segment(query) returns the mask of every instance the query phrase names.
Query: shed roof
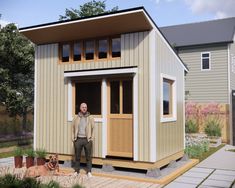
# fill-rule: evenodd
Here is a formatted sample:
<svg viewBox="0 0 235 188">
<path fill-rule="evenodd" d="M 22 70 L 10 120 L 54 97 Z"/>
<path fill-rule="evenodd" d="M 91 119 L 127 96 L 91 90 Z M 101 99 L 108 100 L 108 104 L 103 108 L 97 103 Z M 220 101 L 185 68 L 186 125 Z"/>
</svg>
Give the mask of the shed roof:
<svg viewBox="0 0 235 188">
<path fill-rule="evenodd" d="M 88 38 L 101 37 L 113 35 L 117 35 L 123 33 L 142 31 L 147 31 L 152 29 L 152 26 L 148 19 L 143 7 L 138 7 L 136 8 L 123 10 L 115 12 L 110 13 L 106 13 L 72 20 L 61 21 L 34 26 L 22 28 L 20 28 L 20 32 L 28 38 L 35 44 L 40 44 L 60 42 L 67 41 L 76 40 Z"/>
<path fill-rule="evenodd" d="M 179 25 L 163 27 L 159 28 L 171 44 L 175 47 L 180 47 L 198 45 L 216 43 L 228 43 L 233 42 L 233 38 L 235 29 L 235 17 L 230 17 L 232 18 L 221 19 L 203 22 L 194 23 Z"/>
</svg>

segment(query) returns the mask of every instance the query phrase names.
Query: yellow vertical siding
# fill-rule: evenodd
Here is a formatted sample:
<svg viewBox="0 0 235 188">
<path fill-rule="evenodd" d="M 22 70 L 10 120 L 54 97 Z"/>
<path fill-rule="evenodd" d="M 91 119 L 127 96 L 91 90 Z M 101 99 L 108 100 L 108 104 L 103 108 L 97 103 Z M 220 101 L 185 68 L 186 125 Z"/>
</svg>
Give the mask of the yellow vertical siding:
<svg viewBox="0 0 235 188">
<path fill-rule="evenodd" d="M 72 154 L 71 131 L 71 122 L 68 122 L 67 112 L 68 104 L 68 80 L 64 78 L 64 71 L 77 70 L 87 70 L 101 68 L 126 67 L 133 66 L 138 66 L 138 81 L 139 85 L 138 89 L 139 93 L 138 97 L 139 109 L 139 123 L 138 137 L 139 141 L 139 151 L 138 156 L 140 161 L 149 161 L 150 156 L 149 151 L 150 146 L 149 133 L 149 98 L 148 100 L 149 92 L 149 38 L 148 36 L 149 32 L 139 32 L 135 33 L 125 34 L 121 36 L 121 59 L 116 59 L 108 61 L 90 62 L 67 64 L 58 64 L 58 44 L 52 44 L 37 46 L 36 49 L 37 58 L 36 62 L 37 72 L 37 97 L 36 106 L 37 110 L 36 129 L 36 147 L 45 147 L 46 150 L 50 152 L 64 154 Z M 102 157 L 102 123 L 95 123 L 95 132 L 96 136 L 94 144 L 94 149 L 93 156 L 98 157 Z"/>
<path fill-rule="evenodd" d="M 176 153 L 184 149 L 184 84 L 183 86 L 184 80 L 184 70 L 179 62 L 175 56 L 161 37 L 156 32 L 157 54 L 156 78 L 157 82 L 157 115 L 156 113 L 157 121 L 157 128 L 156 132 L 157 138 L 157 161 L 163 158 Z M 161 123 L 160 120 L 160 105 L 162 101 L 160 101 L 161 88 L 160 87 L 160 74 L 162 73 L 176 77 L 176 85 L 177 107 L 177 120 L 173 122 L 169 122 Z"/>
</svg>

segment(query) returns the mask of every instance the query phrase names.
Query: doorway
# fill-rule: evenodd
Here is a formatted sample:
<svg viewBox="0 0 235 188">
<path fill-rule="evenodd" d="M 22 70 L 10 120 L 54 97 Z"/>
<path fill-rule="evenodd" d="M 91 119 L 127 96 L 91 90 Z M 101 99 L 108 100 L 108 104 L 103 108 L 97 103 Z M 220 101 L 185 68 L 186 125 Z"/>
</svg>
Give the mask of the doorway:
<svg viewBox="0 0 235 188">
<path fill-rule="evenodd" d="M 107 152 L 108 156 L 133 158 L 133 79 L 113 79 L 109 80 L 107 84 L 108 94 L 107 101 L 108 99 L 108 119 L 107 134 L 108 141 L 107 145 L 108 149 Z"/>
</svg>

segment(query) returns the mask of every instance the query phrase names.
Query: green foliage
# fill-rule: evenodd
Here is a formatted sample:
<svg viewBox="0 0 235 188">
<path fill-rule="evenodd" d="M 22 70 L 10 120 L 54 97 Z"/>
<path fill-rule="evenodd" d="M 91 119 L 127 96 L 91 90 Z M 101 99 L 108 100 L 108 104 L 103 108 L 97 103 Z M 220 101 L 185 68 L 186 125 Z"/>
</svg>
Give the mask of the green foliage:
<svg viewBox="0 0 235 188">
<path fill-rule="evenodd" d="M 0 177 L 0 187 L 3 188 L 16 188 L 21 187 L 21 181 L 15 176 L 10 174 L 6 174 L 5 176 Z"/>
<path fill-rule="evenodd" d="M 71 187 L 73 188 L 83 188 L 81 185 L 77 184 L 76 184 Z"/>
<path fill-rule="evenodd" d="M 39 158 L 45 158 L 47 153 L 45 149 L 41 148 L 37 148 L 39 149 L 36 149 L 36 156 Z"/>
<path fill-rule="evenodd" d="M 219 122 L 213 119 L 208 121 L 207 122 L 205 128 L 205 130 L 204 130 L 207 135 L 209 136 L 213 136 L 220 137 L 221 135 L 221 128 Z"/>
<path fill-rule="evenodd" d="M 35 179 L 36 178 L 27 177 L 25 178 L 21 181 L 21 188 L 40 188 L 41 186 L 40 187 L 40 182 Z"/>
<path fill-rule="evenodd" d="M 198 133 L 199 129 L 199 128 L 195 121 L 194 121 L 190 119 L 191 120 L 187 120 L 185 124 L 185 132 L 188 133 Z"/>
<path fill-rule="evenodd" d="M 0 90 L 0 103 L 4 105 L 11 116 L 16 117 L 17 115 L 23 117 L 23 129 L 24 131 L 26 126 L 27 112 L 33 108 L 33 94 L 34 56 L 34 47 L 32 43 L 27 39 L 20 34 L 17 27 L 13 24 L 9 24 L 0 30 L 0 83 L 1 81 Z"/>
<path fill-rule="evenodd" d="M 20 121 L 18 119 L 14 118 L 15 119 L 3 120 L 5 121 L 0 121 L 0 134 L 1 136 L 8 135 L 12 135 L 12 134 L 16 136 L 19 135 L 19 131 L 20 133 L 22 129 Z"/>
<path fill-rule="evenodd" d="M 68 9 L 66 8 L 64 17 L 61 14 L 59 20 L 63 20 L 74 19 L 91 16 L 100 14 L 105 13 L 114 12 L 118 10 L 118 6 L 115 7 L 110 10 L 106 10 L 106 6 L 105 2 L 107 1 L 99 1 L 93 0 L 88 2 L 81 5 L 80 5 L 79 9 L 72 9 L 74 8 Z"/>
<path fill-rule="evenodd" d="M 16 156 L 22 156 L 23 155 L 23 151 L 22 148 L 18 147 L 13 151 L 15 157 Z"/>
<path fill-rule="evenodd" d="M 200 144 L 196 144 L 187 146 L 186 145 L 185 152 L 190 158 L 200 158 L 203 154 L 204 153 L 209 151 L 209 142 L 207 141 L 204 142 Z"/>
<path fill-rule="evenodd" d="M 35 157 L 35 155 L 36 155 L 34 150 L 32 149 L 34 148 L 30 148 L 26 150 L 25 151 L 25 155 L 28 157 Z"/>
<path fill-rule="evenodd" d="M 47 184 L 47 188 L 60 188 L 60 186 L 58 182 L 52 180 Z"/>
</svg>

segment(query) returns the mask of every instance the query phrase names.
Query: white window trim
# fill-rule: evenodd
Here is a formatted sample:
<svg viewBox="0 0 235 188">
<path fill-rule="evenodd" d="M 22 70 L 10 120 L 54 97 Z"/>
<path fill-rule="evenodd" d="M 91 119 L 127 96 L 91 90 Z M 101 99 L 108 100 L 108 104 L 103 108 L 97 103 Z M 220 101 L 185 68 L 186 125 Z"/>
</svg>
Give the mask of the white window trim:
<svg viewBox="0 0 235 188">
<path fill-rule="evenodd" d="M 201 55 L 201 71 L 210 71 L 211 69 L 211 53 L 209 52 L 202 52 Z M 203 59 L 207 59 L 205 58 L 203 58 L 203 54 L 209 54 L 209 69 L 203 69 Z"/>
<path fill-rule="evenodd" d="M 168 122 L 177 121 L 177 103 L 176 86 L 176 77 L 172 76 L 162 73 L 161 72 L 160 78 L 161 76 L 160 83 L 161 92 L 160 99 L 160 114 L 161 112 L 160 117 L 161 117 L 160 120 L 162 122 Z M 162 104 L 163 98 L 163 80 L 164 78 L 170 80 L 174 81 L 173 82 L 172 87 L 172 98 L 173 96 L 172 103 L 172 117 L 164 117 L 163 112 L 163 102 Z"/>
</svg>

